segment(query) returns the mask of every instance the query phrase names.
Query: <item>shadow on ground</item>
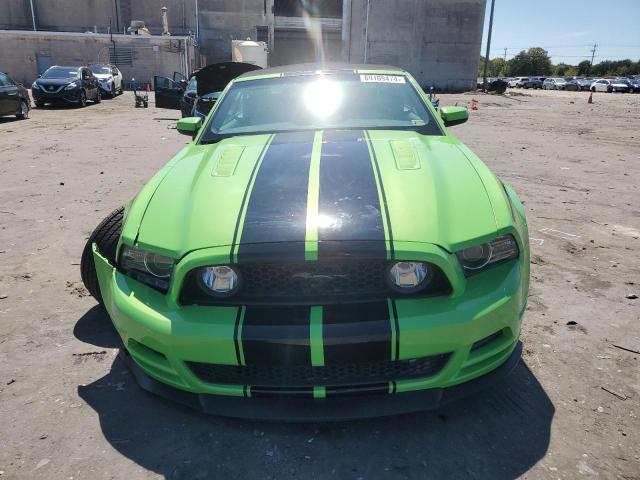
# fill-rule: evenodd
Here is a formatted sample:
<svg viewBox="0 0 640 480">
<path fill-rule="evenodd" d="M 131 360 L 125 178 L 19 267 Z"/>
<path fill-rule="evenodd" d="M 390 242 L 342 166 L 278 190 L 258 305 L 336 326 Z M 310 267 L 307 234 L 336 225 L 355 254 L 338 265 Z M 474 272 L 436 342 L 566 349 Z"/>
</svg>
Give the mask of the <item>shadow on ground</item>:
<svg viewBox="0 0 640 480">
<path fill-rule="evenodd" d="M 555 410 L 546 393 L 523 361 L 505 382 L 489 391 L 450 405 L 437 411 L 372 420 L 329 424 L 291 424 L 243 421 L 203 415 L 149 394 L 140 389 L 119 356 L 106 376 L 90 384 L 78 387 L 79 396 L 97 412 L 105 438 L 123 455 L 143 467 L 168 479 L 239 478 L 379 478 L 388 479 L 437 478 L 475 478 L 512 479 L 522 475 L 544 456 L 548 448 L 551 423 Z M 73 332 L 81 340 L 102 347 L 114 347 L 120 343 L 103 309 L 96 306 L 79 320 Z"/>
</svg>

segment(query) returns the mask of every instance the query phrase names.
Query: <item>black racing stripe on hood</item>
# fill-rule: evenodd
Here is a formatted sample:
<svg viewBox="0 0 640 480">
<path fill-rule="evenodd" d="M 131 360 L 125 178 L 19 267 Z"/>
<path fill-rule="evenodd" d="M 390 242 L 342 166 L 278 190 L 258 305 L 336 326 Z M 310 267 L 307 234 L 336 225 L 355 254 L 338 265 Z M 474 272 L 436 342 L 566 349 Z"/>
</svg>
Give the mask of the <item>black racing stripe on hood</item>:
<svg viewBox="0 0 640 480">
<path fill-rule="evenodd" d="M 270 250 L 281 248 L 288 256 L 305 260 L 304 247 L 306 225 L 309 169 L 315 131 L 310 131 L 277 133 L 268 147 L 258 172 L 250 195 L 238 250 L 238 261 L 242 262 L 246 244 L 273 243 Z"/>
<path fill-rule="evenodd" d="M 321 219 L 327 219 L 318 226 L 318 259 L 328 256 L 345 255 L 359 255 L 359 249 L 350 252 L 348 243 L 323 244 L 323 242 L 340 241 L 374 241 L 374 256 L 386 259 L 385 234 L 377 185 L 367 142 L 364 131 L 358 130 L 330 130 L 324 132 L 320 163 L 319 188 L 319 215 Z"/>
<path fill-rule="evenodd" d="M 311 365 L 310 334 L 310 307 L 304 306 L 260 307 L 248 306 L 245 312 L 241 338 L 245 362 L 248 367 L 252 365 L 282 367 L 302 365 L 307 366 Z"/>
<path fill-rule="evenodd" d="M 329 305 L 323 307 L 323 337 L 325 365 L 334 365 L 374 361 L 391 361 L 391 340 L 392 336 L 387 299 L 383 301 L 357 304 Z"/>
</svg>

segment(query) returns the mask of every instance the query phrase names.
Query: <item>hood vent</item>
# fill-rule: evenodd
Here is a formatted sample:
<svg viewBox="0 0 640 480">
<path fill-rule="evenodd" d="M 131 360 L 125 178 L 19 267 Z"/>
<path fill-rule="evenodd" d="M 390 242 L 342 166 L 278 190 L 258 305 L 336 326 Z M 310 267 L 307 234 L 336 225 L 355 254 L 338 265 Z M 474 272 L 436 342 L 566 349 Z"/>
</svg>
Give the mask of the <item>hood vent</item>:
<svg viewBox="0 0 640 480">
<path fill-rule="evenodd" d="M 404 140 L 391 140 L 390 143 L 393 153 L 396 165 L 399 170 L 415 170 L 421 168 L 420 161 L 414 146 L 411 142 Z"/>
<path fill-rule="evenodd" d="M 245 148 L 244 146 L 231 145 L 225 148 L 220 155 L 212 172 L 212 176 L 217 177 L 229 177 L 233 175 L 236 169 L 239 160 Z"/>
</svg>

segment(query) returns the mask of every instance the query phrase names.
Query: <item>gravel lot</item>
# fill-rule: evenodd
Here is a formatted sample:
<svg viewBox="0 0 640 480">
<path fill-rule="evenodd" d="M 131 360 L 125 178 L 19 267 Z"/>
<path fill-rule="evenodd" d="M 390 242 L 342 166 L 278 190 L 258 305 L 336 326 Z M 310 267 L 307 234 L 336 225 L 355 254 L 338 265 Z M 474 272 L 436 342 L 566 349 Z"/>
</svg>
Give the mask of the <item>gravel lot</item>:
<svg viewBox="0 0 640 480">
<path fill-rule="evenodd" d="M 511 378 L 498 388 L 434 412 L 378 420 L 324 425 L 293 425 L 243 421 L 204 416 L 142 392 L 117 356 L 118 340 L 105 314 L 85 292 L 80 280 L 78 261 L 87 235 L 105 215 L 134 195 L 147 179 L 189 140 L 174 130 L 177 111 L 134 108 L 130 93 L 83 109 L 35 109 L 27 122 L 0 119 L 0 458 L 1 478 L 47 479 L 126 478 L 132 479 L 269 478 L 403 479 L 408 478 L 640 478 L 640 298 L 640 237 L 640 95 L 596 94 L 592 106 L 583 92 L 521 91 L 505 96 L 474 94 L 442 96 L 442 104 L 466 104 L 475 97 L 480 103 L 469 122 L 452 130 L 521 195 L 527 209 L 532 245 L 532 284 L 522 337 L 525 348 L 523 361 Z"/>
</svg>

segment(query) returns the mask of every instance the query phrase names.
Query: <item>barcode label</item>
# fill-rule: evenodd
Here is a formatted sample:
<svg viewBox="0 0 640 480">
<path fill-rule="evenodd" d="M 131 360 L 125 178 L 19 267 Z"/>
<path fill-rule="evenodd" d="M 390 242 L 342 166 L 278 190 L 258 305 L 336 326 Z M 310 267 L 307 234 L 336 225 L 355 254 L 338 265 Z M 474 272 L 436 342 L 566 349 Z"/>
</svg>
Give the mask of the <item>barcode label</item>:
<svg viewBox="0 0 640 480">
<path fill-rule="evenodd" d="M 366 74 L 360 74 L 360 82 L 377 83 L 394 83 L 403 84 L 407 82 L 404 76 L 396 75 L 367 74 Z"/>
</svg>

